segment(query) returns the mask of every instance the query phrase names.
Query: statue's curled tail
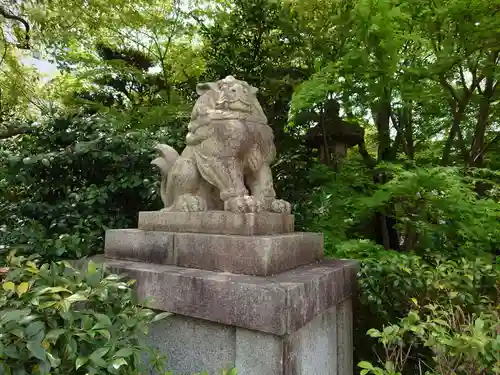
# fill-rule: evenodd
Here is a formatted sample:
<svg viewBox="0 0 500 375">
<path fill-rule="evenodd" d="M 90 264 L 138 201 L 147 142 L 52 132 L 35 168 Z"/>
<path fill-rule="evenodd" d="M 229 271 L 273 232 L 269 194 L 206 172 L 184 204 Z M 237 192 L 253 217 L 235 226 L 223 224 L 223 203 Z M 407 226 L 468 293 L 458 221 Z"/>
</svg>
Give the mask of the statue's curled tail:
<svg viewBox="0 0 500 375">
<path fill-rule="evenodd" d="M 160 156 L 155 159 L 150 163 L 159 167 L 161 172 L 161 178 L 160 193 L 162 201 L 166 206 L 167 202 L 167 198 L 166 194 L 167 184 L 168 175 L 172 167 L 179 156 L 179 155 L 175 149 L 165 144 L 157 144 L 155 149 L 160 152 Z"/>
</svg>

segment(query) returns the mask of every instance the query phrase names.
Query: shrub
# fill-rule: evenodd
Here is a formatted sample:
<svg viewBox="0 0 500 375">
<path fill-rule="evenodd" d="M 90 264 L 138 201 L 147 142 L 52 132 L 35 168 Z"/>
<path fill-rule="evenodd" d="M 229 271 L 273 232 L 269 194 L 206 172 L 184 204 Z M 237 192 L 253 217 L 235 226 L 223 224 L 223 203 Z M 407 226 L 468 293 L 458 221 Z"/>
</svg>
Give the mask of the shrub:
<svg viewBox="0 0 500 375">
<path fill-rule="evenodd" d="M 111 116 L 95 115 L 80 115 L 53 119 L 39 126 L 34 134 L 26 134 L 18 138 L 5 141 L 0 144 L 0 217 L 5 218 L 0 227 L 0 243 L 5 247 L 4 254 L 15 248 L 18 254 L 31 254 L 36 252 L 46 260 L 75 259 L 101 251 L 105 228 L 125 228 L 136 224 L 138 211 L 158 208 L 162 206 L 157 191 L 160 174 L 149 164 L 155 156 L 154 143 L 160 141 L 174 144 L 179 140 L 171 137 L 171 129 L 154 132 L 143 129 L 132 130 L 127 123 L 117 123 Z"/>
<path fill-rule="evenodd" d="M 417 252 L 422 255 L 429 251 L 445 254 L 455 257 L 465 256 L 473 258 L 486 252 L 493 253 L 500 247 L 500 204 L 492 199 L 479 199 L 473 183 L 456 169 L 436 167 L 432 168 L 415 168 L 406 170 L 399 166 L 383 166 L 393 175 L 389 182 L 379 186 L 371 196 L 361 198 L 355 203 L 357 220 L 372 216 L 375 211 L 391 217 L 395 220 L 401 249 Z"/>
<path fill-rule="evenodd" d="M 500 306 L 489 306 L 488 312 L 483 312 L 479 314 L 466 314 L 460 307 L 450 304 L 446 306 L 438 305 L 428 305 L 421 309 L 413 310 L 397 324 L 389 325 L 382 330 L 372 329 L 368 331 L 368 335 L 377 339 L 384 349 L 384 354 L 382 362 L 383 367 L 377 367 L 368 362 L 361 362 L 357 365 L 362 368 L 361 374 L 388 375 L 402 374 L 410 355 L 412 346 L 419 343 L 431 351 L 431 360 L 427 362 L 419 357 L 419 369 L 425 369 L 425 375 L 485 375 L 500 374 Z"/>
<path fill-rule="evenodd" d="M 430 303 L 445 303 L 449 301 L 464 308 L 468 312 L 478 312 L 484 304 L 497 298 L 497 284 L 500 279 L 500 269 L 493 266 L 492 257 L 485 256 L 470 260 L 465 258 L 451 259 L 436 255 L 419 256 L 414 254 L 405 254 L 385 249 L 367 240 L 351 240 L 338 245 L 334 256 L 361 260 L 361 266 L 358 275 L 359 288 L 362 303 L 369 307 L 376 316 L 381 317 L 384 323 L 393 321 L 400 318 L 406 314 L 412 306 L 409 298 L 414 298 L 421 306 Z"/>
<path fill-rule="evenodd" d="M 354 221 L 359 199 L 370 194 L 373 189 L 372 173 L 357 155 L 349 152 L 348 161 L 343 166 L 339 173 L 324 165 L 309 163 L 306 173 L 300 174 L 293 170 L 289 170 L 287 185 L 281 190 L 285 191 L 290 190 L 296 194 L 290 199 L 294 204 L 293 211 L 296 218 L 298 228 L 305 231 L 321 232 L 325 234 L 325 250 L 328 255 L 335 245 L 351 237 L 358 237 L 359 233 Z M 285 164 L 288 169 L 297 166 L 298 162 L 290 163 L 288 159 Z"/>
<path fill-rule="evenodd" d="M 358 360 L 373 360 L 384 352 L 383 348 L 377 347 L 375 342 L 366 339 L 366 331 L 371 328 L 381 329 L 385 325 L 394 324 L 407 315 L 414 306 L 414 300 L 419 306 L 432 305 L 446 306 L 450 303 L 460 308 L 466 314 L 491 314 L 491 306 L 498 302 L 498 292 L 500 288 L 500 268 L 496 268 L 492 263 L 492 258 L 485 256 L 470 260 L 465 258 L 451 259 L 437 255 L 424 257 L 413 254 L 403 254 L 393 251 L 389 251 L 367 240 L 351 240 L 342 243 L 335 247 L 334 257 L 356 259 L 362 261 L 358 274 L 358 298 L 354 299 L 355 333 L 355 355 Z M 408 365 L 417 365 L 415 358 L 430 356 L 427 349 L 421 345 L 412 345 L 412 355 Z M 378 353 L 374 353 L 374 347 Z"/>
<path fill-rule="evenodd" d="M 102 267 L 98 267 L 93 262 L 89 262 L 86 272 L 77 271 L 68 264 L 63 262 L 40 265 L 35 257 L 20 257 L 10 254 L 7 260 L 9 270 L 2 283 L 0 294 L 0 369 L 7 374 L 139 374 L 141 366 L 141 355 L 146 349 L 141 341 L 141 335 L 146 333 L 149 324 L 166 316 L 138 306 L 135 301 L 131 286 L 132 282 L 126 282 L 118 276 L 106 273 Z"/>
</svg>

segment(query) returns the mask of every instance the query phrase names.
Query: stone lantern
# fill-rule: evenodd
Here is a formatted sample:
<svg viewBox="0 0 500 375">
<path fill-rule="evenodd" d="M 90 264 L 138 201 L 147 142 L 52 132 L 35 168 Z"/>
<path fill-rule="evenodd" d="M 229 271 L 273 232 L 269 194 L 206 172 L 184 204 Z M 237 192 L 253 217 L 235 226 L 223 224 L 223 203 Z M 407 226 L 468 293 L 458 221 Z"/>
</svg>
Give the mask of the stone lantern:
<svg viewBox="0 0 500 375">
<path fill-rule="evenodd" d="M 322 113 L 309 113 L 306 119 L 315 121 L 317 124 L 308 130 L 305 139 L 308 146 L 313 149 L 317 149 L 319 153 L 319 160 L 324 164 L 338 168 L 346 156 L 348 149 L 362 143 L 364 138 L 364 130 L 361 126 L 343 121 L 339 115 L 340 106 L 336 100 L 330 99 L 325 104 Z"/>
</svg>

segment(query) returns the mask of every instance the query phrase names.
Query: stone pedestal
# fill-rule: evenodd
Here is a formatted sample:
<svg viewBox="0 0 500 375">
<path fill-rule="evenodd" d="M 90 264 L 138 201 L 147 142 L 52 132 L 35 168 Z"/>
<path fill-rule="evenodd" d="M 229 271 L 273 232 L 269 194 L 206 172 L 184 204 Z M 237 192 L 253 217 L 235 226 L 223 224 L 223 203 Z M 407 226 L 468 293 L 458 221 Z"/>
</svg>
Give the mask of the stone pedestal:
<svg viewBox="0 0 500 375">
<path fill-rule="evenodd" d="M 105 249 L 106 263 L 112 271 L 126 275 L 136 280 L 136 287 L 140 299 L 152 298 L 151 308 L 177 314 L 152 328 L 149 337 L 150 342 L 168 356 L 170 369 L 177 374 L 190 374 L 204 370 L 216 375 L 223 368 L 237 368 L 239 375 L 352 375 L 352 314 L 351 299 L 355 282 L 356 262 L 343 260 L 323 260 L 323 235 L 311 233 L 293 233 L 293 215 L 253 214 L 239 215 L 222 212 L 192 213 L 141 213 L 140 226 L 144 229 L 107 230 Z M 207 233 L 200 233 L 195 224 L 207 229 Z"/>
</svg>

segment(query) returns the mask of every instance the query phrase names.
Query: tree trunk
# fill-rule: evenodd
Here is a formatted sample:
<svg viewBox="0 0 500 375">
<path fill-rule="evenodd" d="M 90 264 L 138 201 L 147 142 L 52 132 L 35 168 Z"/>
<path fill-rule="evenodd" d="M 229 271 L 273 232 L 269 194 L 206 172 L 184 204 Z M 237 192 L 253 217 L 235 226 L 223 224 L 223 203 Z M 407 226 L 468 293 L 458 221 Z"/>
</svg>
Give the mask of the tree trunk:
<svg viewBox="0 0 500 375">
<path fill-rule="evenodd" d="M 407 155 L 410 160 L 414 160 L 415 148 L 414 144 L 413 131 L 413 125 L 412 110 L 409 105 L 403 108 L 404 127 L 405 139 Z"/>
<path fill-rule="evenodd" d="M 484 162 L 484 157 L 485 137 L 488 125 L 491 107 L 491 103 L 494 99 L 496 89 L 498 82 L 495 84 L 494 75 L 497 63 L 497 59 L 500 53 L 497 51 L 493 51 L 490 56 L 489 66 L 486 67 L 485 79 L 485 86 L 483 91 L 480 90 L 481 98 L 480 96 L 479 110 L 473 140 L 469 154 L 469 159 L 468 161 L 470 166 L 482 167 Z"/>
<path fill-rule="evenodd" d="M 393 161 L 396 157 L 396 147 L 392 144 L 390 135 L 391 101 L 390 89 L 385 89 L 383 94 L 373 111 L 373 115 L 378 132 L 378 161 Z M 399 236 L 395 227 L 396 221 L 393 214 L 385 215 L 378 211 L 375 216 L 377 232 L 377 236 L 384 248 L 397 250 L 399 247 Z M 383 184 L 387 182 L 387 175 L 383 172 L 375 171 L 374 180 L 375 184 Z"/>
<path fill-rule="evenodd" d="M 443 154 L 441 162 L 442 165 L 445 166 L 449 165 L 450 161 L 451 149 L 456 135 L 460 136 L 459 142 L 464 142 L 460 134 L 460 125 L 466 108 L 469 101 L 468 99 L 458 104 L 458 108 L 453 109 L 453 119 L 451 127 L 443 150 Z M 464 145 L 460 145 L 462 153 L 464 153 Z"/>
<path fill-rule="evenodd" d="M 471 146 L 469 164 L 470 166 L 481 167 L 483 166 L 484 159 L 484 155 L 483 151 L 485 143 L 485 136 L 488 124 L 491 102 L 491 96 L 493 92 L 493 80 L 491 76 L 486 81 L 486 88 L 480 100 L 478 116 L 473 141 Z"/>
<path fill-rule="evenodd" d="M 394 159 L 393 151 L 391 146 L 390 129 L 391 101 L 390 103 L 390 92 L 388 89 L 384 89 L 384 96 L 380 100 L 375 110 L 374 114 L 374 118 L 375 122 L 378 132 L 378 161 L 385 161 Z"/>
<path fill-rule="evenodd" d="M 330 150 L 328 142 L 328 137 L 325 118 L 325 112 L 323 107 L 321 110 L 320 119 L 320 123 L 323 141 L 324 154 L 325 158 L 324 162 L 329 168 L 331 165 L 331 163 Z"/>
</svg>

